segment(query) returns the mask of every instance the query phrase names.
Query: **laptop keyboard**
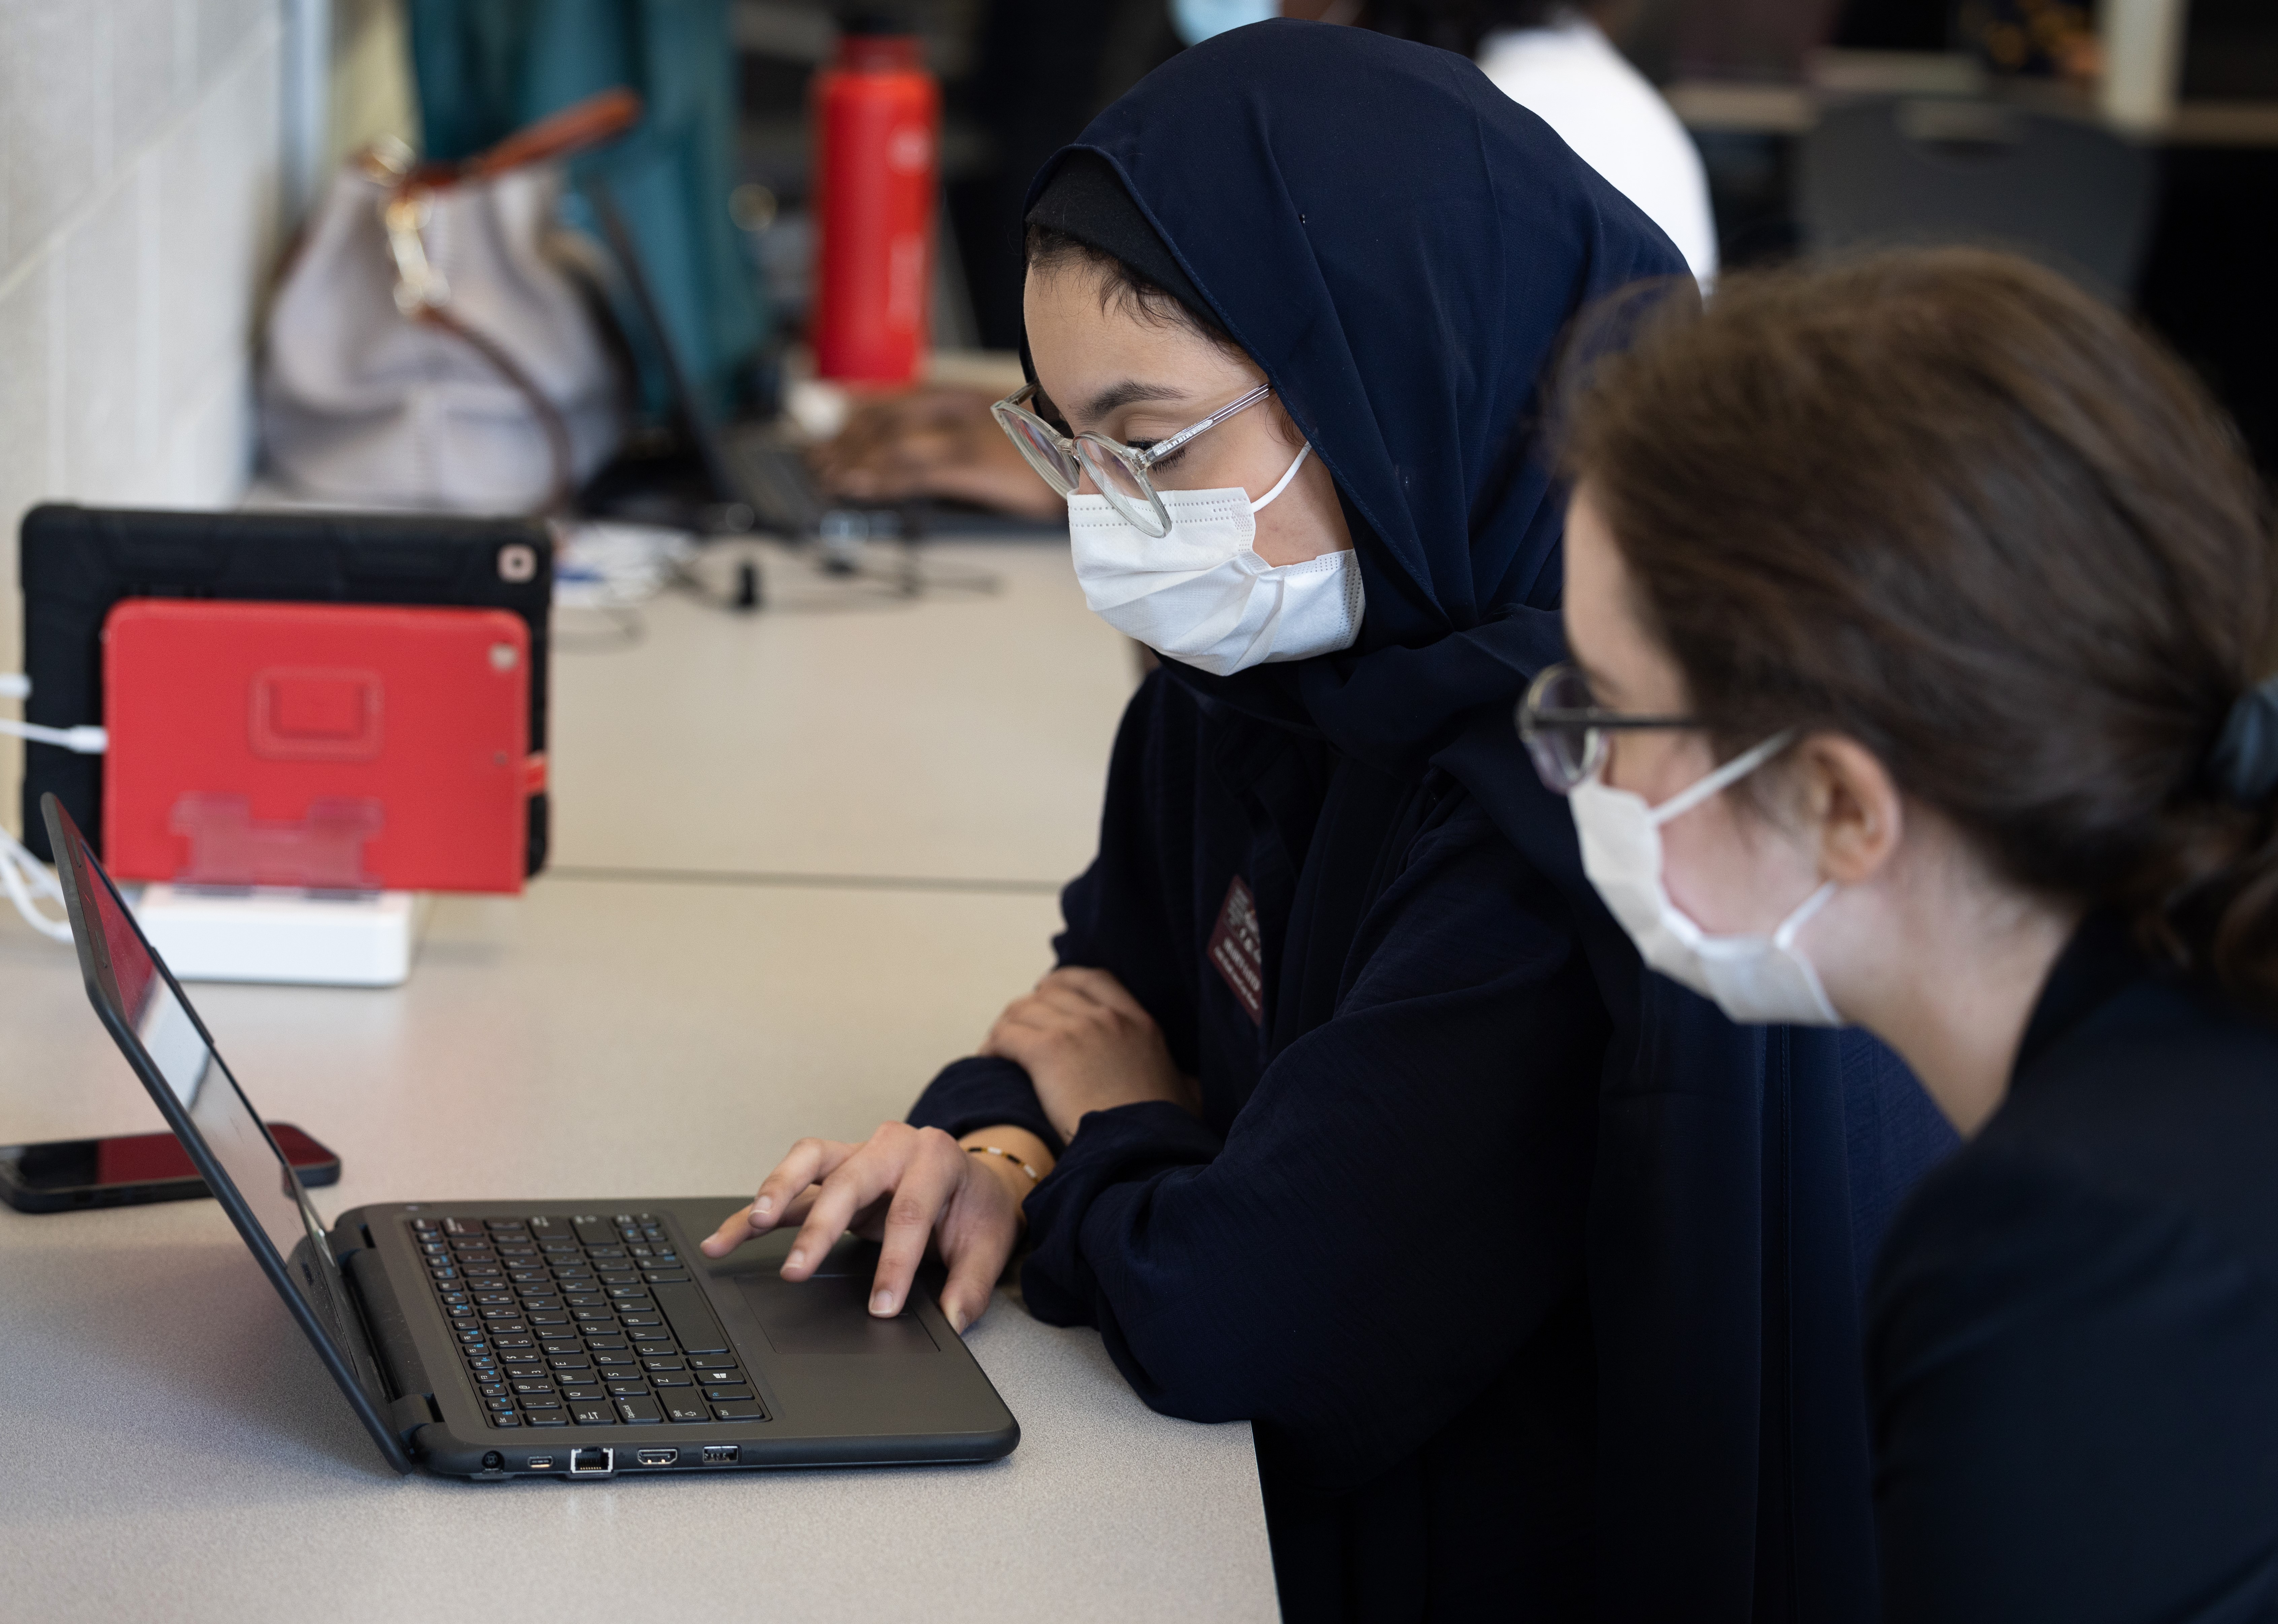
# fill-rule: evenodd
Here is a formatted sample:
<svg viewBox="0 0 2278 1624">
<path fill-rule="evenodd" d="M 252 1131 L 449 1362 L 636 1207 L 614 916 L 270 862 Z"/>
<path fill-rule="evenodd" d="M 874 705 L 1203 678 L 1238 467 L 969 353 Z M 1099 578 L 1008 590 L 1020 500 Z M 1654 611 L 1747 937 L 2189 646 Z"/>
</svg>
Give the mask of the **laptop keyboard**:
<svg viewBox="0 0 2278 1624">
<path fill-rule="evenodd" d="M 768 1417 L 660 1217 L 646 1213 L 493 1218 L 413 1218 L 409 1228 L 493 1428 L 629 1425 L 766 1421 Z"/>
</svg>

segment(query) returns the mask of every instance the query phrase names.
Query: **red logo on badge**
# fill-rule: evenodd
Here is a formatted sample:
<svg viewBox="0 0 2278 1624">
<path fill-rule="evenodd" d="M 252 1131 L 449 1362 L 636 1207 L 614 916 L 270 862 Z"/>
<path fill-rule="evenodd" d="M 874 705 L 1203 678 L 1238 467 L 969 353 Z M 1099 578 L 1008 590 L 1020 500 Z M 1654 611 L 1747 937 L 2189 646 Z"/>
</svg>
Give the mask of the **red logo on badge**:
<svg viewBox="0 0 2278 1624">
<path fill-rule="evenodd" d="M 1262 1024 L 1263 1006 L 1262 937 L 1254 897 L 1243 880 L 1237 875 L 1232 881 L 1208 945 L 1208 957 L 1255 1024 Z"/>
</svg>

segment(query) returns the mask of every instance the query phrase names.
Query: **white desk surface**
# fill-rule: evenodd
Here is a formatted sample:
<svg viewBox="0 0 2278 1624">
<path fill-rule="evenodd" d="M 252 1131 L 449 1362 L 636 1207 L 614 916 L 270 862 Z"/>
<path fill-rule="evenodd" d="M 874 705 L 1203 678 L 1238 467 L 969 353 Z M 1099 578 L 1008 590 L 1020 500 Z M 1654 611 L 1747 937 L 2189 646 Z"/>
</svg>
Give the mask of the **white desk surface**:
<svg viewBox="0 0 2278 1624">
<path fill-rule="evenodd" d="M 995 591 L 942 591 L 909 602 L 869 584 L 832 582 L 778 549 L 763 555 L 769 607 L 741 621 L 677 594 L 646 606 L 638 643 L 612 646 L 608 622 L 591 614 L 557 617 L 552 777 L 556 805 L 554 862 L 564 868 L 635 866 L 1064 883 L 1093 855 L 1108 748 L 1137 675 L 1132 645 L 1085 609 L 1063 545 L 942 543 L 928 550 L 924 568 L 961 579 L 993 579 Z"/>
<path fill-rule="evenodd" d="M 641 645 L 556 660 L 557 850 L 610 878 L 544 877 L 521 899 L 439 900 L 409 983 L 389 992 L 194 986 L 192 995 L 256 1104 L 340 1150 L 346 1176 L 317 1199 L 327 1216 L 367 1201 L 449 1198 L 564 1200 L 743 1191 L 798 1133 L 858 1136 L 891 1116 L 1044 965 L 1058 910 L 1047 888 L 1088 851 L 1108 738 L 1131 679 L 1127 647 L 1086 614 L 1053 548 L 958 546 L 947 557 L 1013 578 L 998 598 L 853 614 L 737 620 L 669 599 L 651 606 Z M 684 1614 L 781 1620 L 1272 1618 L 1274 1594 L 1248 1427 L 1202 1427 L 1153 1415 L 1128 1391 L 1092 1333 L 1042 1327 L 1005 1292 L 967 1339 L 1024 1429 L 1015 1453 L 991 1467 L 750 1474 L 697 1480 L 468 1485 L 387 1471 L 210 1202 L 44 1216 L 0 1210 L 0 1587 L 8 1616 L 30 1619 L 622 1620 Z M 0 926 L 0 1139 L 31 1140 L 154 1129 L 157 1117 L 87 1009 L 73 959 L 7 916 Z M 623 869 L 748 869 L 744 882 L 639 880 Z M 949 885 L 878 885 L 889 874 Z"/>
</svg>

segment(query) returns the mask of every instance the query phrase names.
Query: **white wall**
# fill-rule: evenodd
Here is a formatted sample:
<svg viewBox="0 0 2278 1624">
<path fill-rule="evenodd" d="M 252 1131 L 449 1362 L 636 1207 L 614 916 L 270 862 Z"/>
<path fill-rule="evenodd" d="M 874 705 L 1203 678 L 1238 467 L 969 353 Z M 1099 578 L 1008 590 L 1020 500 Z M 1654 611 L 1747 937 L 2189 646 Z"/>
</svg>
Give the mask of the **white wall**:
<svg viewBox="0 0 2278 1624">
<path fill-rule="evenodd" d="M 247 479 L 251 453 L 249 370 L 255 306 L 275 258 L 278 225 L 284 4 L 279 0 L 0 0 L 0 672 L 20 669 L 21 606 L 17 587 L 16 531 L 22 512 L 42 499 L 135 505 L 212 506 L 233 502 Z M 15 827 L 21 751 L 0 739 L 0 822 Z"/>
</svg>

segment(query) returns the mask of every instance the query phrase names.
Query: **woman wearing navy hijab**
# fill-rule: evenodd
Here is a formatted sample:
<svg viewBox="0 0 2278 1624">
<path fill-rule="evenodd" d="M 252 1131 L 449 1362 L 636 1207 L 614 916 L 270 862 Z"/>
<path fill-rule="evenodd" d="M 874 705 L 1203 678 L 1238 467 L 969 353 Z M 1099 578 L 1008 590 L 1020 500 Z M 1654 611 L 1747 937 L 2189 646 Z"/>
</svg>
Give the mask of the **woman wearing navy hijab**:
<svg viewBox="0 0 2278 1624">
<path fill-rule="evenodd" d="M 1536 450 L 1541 380 L 1563 327 L 1586 301 L 1684 263 L 1647 219 L 1459 57 L 1348 29 L 1279 21 L 1229 32 L 1173 60 L 1101 116 L 1032 187 L 1026 316 L 1036 385 L 998 408 L 1041 470 L 1069 494 L 1075 565 L 1092 606 L 1166 655 L 1134 698 L 1115 743 L 1098 858 L 1066 892 L 1058 968 L 930 1086 L 911 1117 L 860 1146 L 802 1140 L 706 1250 L 804 1218 L 785 1274 L 803 1278 L 850 1224 L 884 1238 L 873 1311 L 898 1312 L 929 1239 L 950 1267 L 942 1306 L 959 1328 L 980 1311 L 1024 1221 L 1026 1304 L 1047 1322 L 1094 1324 L 1138 1393 L 1169 1414 L 1253 1421 L 1284 1611 L 1289 1618 L 1863 1618 L 1872 1585 L 1853 1269 L 1901 1173 L 1888 1153 L 1915 1090 L 1876 1050 L 1848 1066 L 1833 1034 L 1739 1028 L 1642 969 L 1581 873 L 1570 820 L 1526 764 L 1510 717 L 1532 675 L 1557 660 L 1561 498 Z"/>
</svg>

